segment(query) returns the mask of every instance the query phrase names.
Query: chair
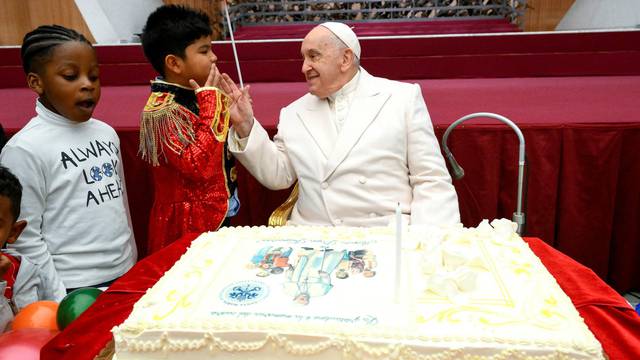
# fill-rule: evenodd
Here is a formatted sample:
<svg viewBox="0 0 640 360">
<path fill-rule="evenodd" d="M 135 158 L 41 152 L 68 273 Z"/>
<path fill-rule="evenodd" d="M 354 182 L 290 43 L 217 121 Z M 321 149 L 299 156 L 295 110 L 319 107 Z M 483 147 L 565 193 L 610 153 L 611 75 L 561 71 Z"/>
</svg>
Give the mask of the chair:
<svg viewBox="0 0 640 360">
<path fill-rule="evenodd" d="M 290 194 L 283 204 L 282 204 L 277 208 L 273 211 L 268 220 L 268 226 L 284 226 L 288 220 L 295 204 L 298 198 L 299 190 L 299 186 L 298 182 L 296 182 Z"/>
</svg>

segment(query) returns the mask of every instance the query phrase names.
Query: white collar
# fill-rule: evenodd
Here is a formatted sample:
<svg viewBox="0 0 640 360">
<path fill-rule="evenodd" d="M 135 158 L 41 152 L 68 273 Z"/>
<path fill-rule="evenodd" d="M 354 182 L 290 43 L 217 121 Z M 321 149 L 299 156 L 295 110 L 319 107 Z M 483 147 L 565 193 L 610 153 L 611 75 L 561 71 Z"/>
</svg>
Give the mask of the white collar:
<svg viewBox="0 0 640 360">
<path fill-rule="evenodd" d="M 348 96 L 353 93 L 354 93 L 357 87 L 359 81 L 360 75 L 360 70 L 358 70 L 352 79 L 347 83 L 340 89 L 334 93 L 328 96 L 327 98 L 330 102 L 334 102 L 338 97 Z"/>
<path fill-rule="evenodd" d="M 91 121 L 93 118 L 88 119 L 88 120 L 83 122 L 79 122 L 73 121 L 61 115 L 54 112 L 49 109 L 38 99 L 36 101 L 36 112 L 38 116 L 45 120 L 56 124 L 70 126 L 81 126 Z"/>
</svg>

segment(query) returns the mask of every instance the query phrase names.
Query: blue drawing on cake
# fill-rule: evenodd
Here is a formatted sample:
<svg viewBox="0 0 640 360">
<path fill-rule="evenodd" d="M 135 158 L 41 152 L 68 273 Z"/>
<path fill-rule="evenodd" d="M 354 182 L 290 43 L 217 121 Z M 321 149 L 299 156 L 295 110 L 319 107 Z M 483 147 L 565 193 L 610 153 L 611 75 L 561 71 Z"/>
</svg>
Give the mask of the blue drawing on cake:
<svg viewBox="0 0 640 360">
<path fill-rule="evenodd" d="M 226 303 L 232 305 L 248 305 L 257 303 L 267 297 L 269 292 L 267 285 L 261 282 L 255 281 L 238 281 L 229 285 L 223 289 L 220 295 L 221 300 Z"/>
<path fill-rule="evenodd" d="M 286 294 L 292 297 L 293 301 L 302 305 L 307 305 L 313 297 L 325 296 L 333 288 L 332 275 L 337 279 L 344 280 L 358 273 L 367 278 L 375 276 L 377 264 L 376 257 L 370 250 L 361 249 L 352 251 L 348 250 L 336 250 L 326 246 L 318 248 L 310 247 L 304 247 L 294 250 L 290 247 L 265 246 L 258 250 L 251 258 L 250 265 L 257 269 L 256 276 L 265 277 L 284 273 L 284 280 L 283 289 Z"/>
<path fill-rule="evenodd" d="M 251 259 L 252 264 L 259 269 L 258 273 L 256 275 L 260 277 L 265 277 L 271 274 L 279 274 L 289 267 L 288 259 L 292 252 L 292 247 L 279 247 L 265 246 L 258 251 Z"/>
</svg>

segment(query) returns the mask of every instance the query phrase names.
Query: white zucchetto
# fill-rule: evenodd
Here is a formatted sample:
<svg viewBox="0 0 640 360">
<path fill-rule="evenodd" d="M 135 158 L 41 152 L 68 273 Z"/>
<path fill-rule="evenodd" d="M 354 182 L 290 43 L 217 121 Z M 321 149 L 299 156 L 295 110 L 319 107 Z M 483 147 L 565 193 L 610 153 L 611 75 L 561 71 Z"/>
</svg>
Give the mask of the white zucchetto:
<svg viewBox="0 0 640 360">
<path fill-rule="evenodd" d="M 356 35 L 351 28 L 347 25 L 343 23 L 337 22 L 326 22 L 319 25 L 324 27 L 331 31 L 334 35 L 342 41 L 347 47 L 351 49 L 356 57 L 360 59 L 361 52 L 361 48 L 358 40 Z"/>
</svg>

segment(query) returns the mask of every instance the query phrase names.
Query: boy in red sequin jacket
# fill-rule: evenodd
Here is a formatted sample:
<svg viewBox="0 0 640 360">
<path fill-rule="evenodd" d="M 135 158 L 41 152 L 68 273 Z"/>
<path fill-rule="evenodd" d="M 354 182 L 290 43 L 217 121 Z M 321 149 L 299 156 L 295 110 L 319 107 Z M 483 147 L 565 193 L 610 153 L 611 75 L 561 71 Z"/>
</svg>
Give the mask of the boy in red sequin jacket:
<svg viewBox="0 0 640 360">
<path fill-rule="evenodd" d="M 152 165 L 154 184 L 154 201 L 149 222 L 148 253 L 153 253 L 189 232 L 213 231 L 228 223 L 229 217 L 237 213 L 239 206 L 236 190 L 236 174 L 233 159 L 227 149 L 226 142 L 229 125 L 229 108 L 232 101 L 218 87 L 222 78 L 215 64 L 217 58 L 211 49 L 212 32 L 209 17 L 202 12 L 176 5 L 167 5 L 160 7 L 150 15 L 143 30 L 142 43 L 145 55 L 160 76 L 151 82 L 151 94 L 142 113 L 140 132 L 140 152 L 142 157 Z"/>
</svg>

